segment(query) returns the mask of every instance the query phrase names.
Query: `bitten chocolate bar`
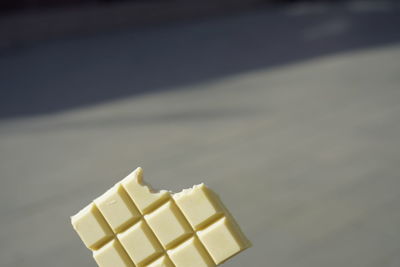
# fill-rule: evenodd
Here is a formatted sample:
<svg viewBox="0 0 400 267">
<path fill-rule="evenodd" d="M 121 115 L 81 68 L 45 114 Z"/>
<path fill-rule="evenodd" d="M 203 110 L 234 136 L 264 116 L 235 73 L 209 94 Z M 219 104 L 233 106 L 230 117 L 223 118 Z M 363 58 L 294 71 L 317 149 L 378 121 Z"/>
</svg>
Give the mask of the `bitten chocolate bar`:
<svg viewBox="0 0 400 267">
<path fill-rule="evenodd" d="M 203 184 L 197 185 L 190 189 L 186 189 L 176 194 L 163 190 L 156 192 L 143 183 L 143 170 L 139 167 L 124 179 L 71 218 L 73 226 L 87 248 L 93 251 L 93 256 L 99 267 L 119 267 L 138 266 L 159 267 L 163 266 L 190 267 L 217 266 L 251 245 L 231 215 L 222 203 L 216 194 Z"/>
</svg>

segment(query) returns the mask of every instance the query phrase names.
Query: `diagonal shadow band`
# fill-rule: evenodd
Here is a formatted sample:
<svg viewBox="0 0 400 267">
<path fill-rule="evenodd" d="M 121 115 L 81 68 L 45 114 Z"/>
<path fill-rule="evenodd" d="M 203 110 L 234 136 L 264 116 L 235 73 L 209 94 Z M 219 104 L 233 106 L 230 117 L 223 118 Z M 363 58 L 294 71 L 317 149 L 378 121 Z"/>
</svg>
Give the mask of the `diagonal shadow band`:
<svg viewBox="0 0 400 267">
<path fill-rule="evenodd" d="M 0 56 L 0 119 L 29 116 L 52 113 L 136 95 L 175 89 L 241 73 L 280 66 L 331 54 L 396 43 L 400 41 L 400 7 L 382 1 L 380 5 L 353 5 L 346 2 L 335 4 L 308 4 L 271 7 L 243 14 L 194 22 L 178 23 L 161 27 L 132 30 L 83 38 L 54 41 L 12 51 Z"/>
</svg>

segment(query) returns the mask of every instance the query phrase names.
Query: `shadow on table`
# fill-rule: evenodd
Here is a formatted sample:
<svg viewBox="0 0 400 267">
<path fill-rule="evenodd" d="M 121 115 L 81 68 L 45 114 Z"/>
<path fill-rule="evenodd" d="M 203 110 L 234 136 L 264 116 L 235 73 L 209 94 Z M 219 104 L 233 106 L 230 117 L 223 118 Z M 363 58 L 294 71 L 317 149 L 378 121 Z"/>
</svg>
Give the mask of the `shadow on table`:
<svg viewBox="0 0 400 267">
<path fill-rule="evenodd" d="M 180 23 L 157 28 L 139 29 L 72 40 L 61 40 L 39 44 L 33 47 L 16 49 L 3 53 L 0 57 L 0 118 L 6 118 L 36 115 L 61 111 L 73 108 L 141 94 L 179 88 L 181 86 L 199 83 L 222 77 L 259 69 L 264 69 L 339 52 L 349 51 L 394 43 L 400 41 L 400 10 L 388 2 L 380 1 L 375 3 L 344 3 L 337 5 L 306 4 L 269 8 L 240 15 L 189 23 Z"/>
</svg>

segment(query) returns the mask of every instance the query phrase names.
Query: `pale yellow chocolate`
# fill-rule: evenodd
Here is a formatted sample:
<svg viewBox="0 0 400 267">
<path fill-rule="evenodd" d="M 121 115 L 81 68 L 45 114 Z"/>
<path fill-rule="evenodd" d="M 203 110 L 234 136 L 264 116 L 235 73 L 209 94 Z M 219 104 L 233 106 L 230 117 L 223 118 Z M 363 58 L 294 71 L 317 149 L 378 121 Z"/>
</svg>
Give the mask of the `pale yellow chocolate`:
<svg viewBox="0 0 400 267">
<path fill-rule="evenodd" d="M 143 172 L 142 168 L 137 169 L 77 214 L 71 218 L 72 224 L 85 245 L 92 251 L 96 262 L 101 267 L 143 267 L 205 267 L 219 265 L 234 255 L 249 247 L 250 243 L 244 235 L 230 213 L 224 206 L 216 194 L 203 184 L 197 185 L 190 189 L 186 189 L 179 193 L 173 194 L 164 190 L 155 192 L 148 186 L 143 183 Z"/>
<path fill-rule="evenodd" d="M 204 247 L 195 235 L 187 240 L 180 244 L 175 248 L 168 251 L 168 254 L 176 266 L 182 266 L 200 267 L 207 266 L 211 267 L 217 265 L 213 261 Z"/>
<path fill-rule="evenodd" d="M 93 256 L 98 265 L 100 266 L 129 267 L 133 267 L 136 265 L 134 265 L 129 257 L 123 249 L 121 245 L 118 241 L 114 239 L 99 249 L 93 252 Z"/>
<path fill-rule="evenodd" d="M 96 206 L 92 203 L 82 210 L 77 214 L 71 218 L 72 225 L 84 243 L 89 249 L 94 250 L 98 249 L 113 238 L 113 232 Z"/>
<path fill-rule="evenodd" d="M 128 254 L 131 258 L 134 263 L 138 266 L 145 266 L 149 262 L 156 258 L 160 257 L 164 252 L 162 247 L 157 240 L 157 238 L 144 220 L 142 220 L 135 224 L 124 232 L 118 235 L 118 238 L 122 244 Z"/>
<path fill-rule="evenodd" d="M 169 249 L 175 246 L 182 241 L 193 235 L 193 231 L 185 218 L 173 200 L 169 200 L 169 201 L 150 214 L 146 215 L 145 214 L 145 218 L 154 232 L 165 249 Z"/>
<path fill-rule="evenodd" d="M 95 204 L 103 215 L 105 219 L 111 227 L 114 232 L 116 233 L 120 232 L 137 221 L 141 218 L 141 214 L 132 202 L 132 201 L 120 184 L 116 185 L 94 201 Z"/>
<path fill-rule="evenodd" d="M 168 257 L 164 255 L 164 256 L 161 257 L 154 261 L 148 265 L 146 266 L 149 267 L 173 267 L 175 266 Z"/>
<path fill-rule="evenodd" d="M 218 264 L 224 262 L 228 258 L 244 249 L 248 246 L 248 242 L 243 238 L 241 233 L 237 231 L 237 229 L 226 217 L 222 217 L 222 218 L 208 227 L 196 233 L 203 244 L 207 249 L 215 263 Z"/>
</svg>

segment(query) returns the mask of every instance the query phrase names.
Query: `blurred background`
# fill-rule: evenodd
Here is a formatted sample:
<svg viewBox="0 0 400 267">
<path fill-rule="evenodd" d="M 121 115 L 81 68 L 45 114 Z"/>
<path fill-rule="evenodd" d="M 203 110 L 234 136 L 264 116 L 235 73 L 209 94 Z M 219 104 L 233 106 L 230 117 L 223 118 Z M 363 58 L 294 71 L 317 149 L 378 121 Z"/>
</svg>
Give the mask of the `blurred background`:
<svg viewBox="0 0 400 267">
<path fill-rule="evenodd" d="M 257 1 L 139 0 L 135 1 L 91 0 L 5 0 L 0 8 L 0 267 L 32 266 L 45 267 L 96 266 L 90 254 L 71 227 L 70 217 L 139 165 L 144 168 L 145 179 L 156 187 L 178 191 L 204 181 L 219 194 L 253 243 L 253 247 L 229 261 L 223 266 L 320 267 L 400 267 L 400 5 L 398 1 Z"/>
</svg>

